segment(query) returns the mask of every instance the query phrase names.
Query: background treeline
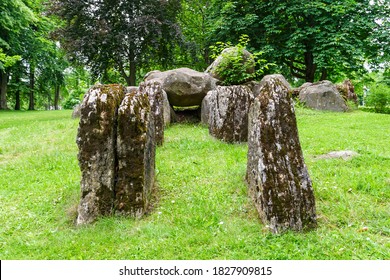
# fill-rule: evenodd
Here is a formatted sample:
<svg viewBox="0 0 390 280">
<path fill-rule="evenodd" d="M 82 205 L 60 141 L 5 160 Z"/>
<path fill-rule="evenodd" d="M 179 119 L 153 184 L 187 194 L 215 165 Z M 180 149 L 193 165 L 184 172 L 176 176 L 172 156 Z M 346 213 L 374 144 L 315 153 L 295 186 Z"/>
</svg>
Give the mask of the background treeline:
<svg viewBox="0 0 390 280">
<path fill-rule="evenodd" d="M 390 2 L 381 0 L 309 1 L 277 1 L 255 0 L 249 1 L 188 0 L 1 0 L 0 5 L 0 109 L 26 110 L 70 108 L 79 101 L 86 89 L 95 82 L 136 85 L 149 70 L 187 67 L 203 72 L 212 61 L 210 47 L 219 42 L 237 43 L 241 35 L 246 34 L 250 39 L 247 47 L 250 52 L 261 52 L 266 61 L 276 65 L 268 71 L 284 74 L 294 85 L 326 79 L 337 82 L 347 78 L 352 79 L 360 96 L 371 95 L 367 102 L 379 101 L 386 107 L 390 101 L 389 87 L 390 83 Z"/>
</svg>

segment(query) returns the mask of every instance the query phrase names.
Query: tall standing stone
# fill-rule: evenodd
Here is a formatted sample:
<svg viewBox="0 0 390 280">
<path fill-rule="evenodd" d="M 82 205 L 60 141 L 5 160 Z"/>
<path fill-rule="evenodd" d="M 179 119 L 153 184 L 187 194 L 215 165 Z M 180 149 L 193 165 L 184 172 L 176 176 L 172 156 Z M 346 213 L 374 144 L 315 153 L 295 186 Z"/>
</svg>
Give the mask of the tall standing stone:
<svg viewBox="0 0 390 280">
<path fill-rule="evenodd" d="M 157 145 L 162 145 L 164 140 L 165 115 L 164 114 L 165 110 L 170 110 L 169 103 L 168 104 L 168 108 L 165 107 L 167 101 L 164 102 L 164 93 L 159 82 L 153 81 L 145 82 L 140 84 L 139 88 L 139 92 L 148 96 L 150 104 L 150 108 L 152 116 L 154 120 L 153 120 L 155 127 L 155 137 Z"/>
<path fill-rule="evenodd" d="M 203 118 L 209 121 L 209 133 L 216 138 L 230 143 L 235 142 L 246 142 L 248 137 L 248 112 L 251 104 L 254 98 L 252 91 L 248 86 L 242 85 L 236 85 L 232 86 L 219 86 L 214 90 L 209 92 L 206 101 L 208 104 L 203 104 L 204 108 L 208 111 L 208 115 Z"/>
<path fill-rule="evenodd" d="M 81 107 L 81 115 L 77 138 L 77 144 L 79 149 L 78 158 L 81 171 L 81 199 L 78 210 L 77 224 L 83 224 L 93 222 L 98 216 L 112 214 L 113 198 L 113 193 L 115 178 L 116 148 L 117 113 L 120 103 L 125 93 L 125 87 L 118 85 L 99 85 L 91 88 L 84 97 Z"/>
<path fill-rule="evenodd" d="M 279 233 L 289 229 L 300 231 L 306 228 L 312 228 L 316 226 L 316 215 L 314 195 L 310 178 L 304 160 L 300 144 L 293 105 L 289 95 L 289 90 L 280 79 L 274 77 L 263 84 L 258 96 L 254 101 L 249 114 L 248 158 L 247 169 L 247 178 L 249 186 L 249 191 L 254 201 L 256 207 L 263 222 L 268 225 L 273 233 Z"/>
<path fill-rule="evenodd" d="M 148 97 L 147 95 L 142 94 L 142 88 L 140 92 L 127 93 L 121 104 L 118 113 L 117 150 L 117 160 L 118 164 L 117 173 L 117 179 L 114 196 L 115 196 L 114 207 L 117 214 L 127 215 L 139 218 L 146 212 L 153 187 L 155 171 L 155 126 Z"/>
</svg>

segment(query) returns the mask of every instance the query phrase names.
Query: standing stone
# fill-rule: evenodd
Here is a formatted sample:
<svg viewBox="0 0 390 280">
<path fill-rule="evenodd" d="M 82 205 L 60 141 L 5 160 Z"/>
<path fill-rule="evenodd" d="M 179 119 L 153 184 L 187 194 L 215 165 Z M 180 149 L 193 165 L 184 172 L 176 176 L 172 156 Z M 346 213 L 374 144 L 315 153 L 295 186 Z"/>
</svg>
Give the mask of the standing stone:
<svg viewBox="0 0 390 280">
<path fill-rule="evenodd" d="M 113 202 L 113 189 L 114 191 L 116 153 L 115 151 L 117 127 L 117 111 L 121 101 L 125 93 L 125 87 L 118 85 L 98 85 L 91 88 L 84 97 L 81 107 L 81 116 L 79 124 L 77 139 L 77 144 L 79 149 L 78 158 L 81 171 L 81 201 L 78 208 L 77 224 L 92 223 L 98 216 L 111 214 Z"/>
<path fill-rule="evenodd" d="M 344 80 L 342 84 L 340 84 L 336 85 L 336 86 L 338 90 L 345 100 L 350 101 L 351 101 L 357 105 L 358 105 L 358 96 L 356 95 L 354 87 L 352 83 L 349 79 L 345 80 Z"/>
<path fill-rule="evenodd" d="M 155 168 L 155 143 L 154 139 L 155 133 L 154 129 L 155 127 L 150 105 L 147 95 L 137 92 L 127 93 L 121 104 L 118 113 L 117 148 L 117 179 L 114 196 L 115 197 L 114 206 L 116 214 L 127 215 L 138 218 L 142 216 L 147 210 L 154 182 Z"/>
<path fill-rule="evenodd" d="M 81 104 L 78 104 L 73 107 L 72 116 L 73 119 L 78 118 L 82 117 L 81 116 Z"/>
<path fill-rule="evenodd" d="M 209 92 L 210 96 L 205 102 L 209 102 L 209 133 L 216 138 L 230 143 L 235 142 L 246 142 L 248 137 L 248 113 L 250 106 L 253 101 L 254 97 L 252 92 L 248 86 L 240 85 L 242 86 L 235 85 L 233 86 L 218 86 L 216 90 Z"/>
<path fill-rule="evenodd" d="M 138 86 L 127 86 L 126 89 L 126 93 L 128 93 L 137 92 L 139 88 Z"/>
<path fill-rule="evenodd" d="M 292 88 L 288 81 L 287 81 L 283 75 L 279 74 L 271 74 L 273 75 L 268 75 L 264 76 L 260 82 L 256 84 L 255 82 L 252 90 L 255 98 L 260 94 L 261 90 L 265 84 L 272 80 L 276 79 L 280 81 L 289 91 L 292 91 Z"/>
<path fill-rule="evenodd" d="M 150 109 L 152 114 L 153 120 L 155 127 L 155 140 L 157 145 L 162 145 L 164 140 L 164 129 L 165 125 L 164 116 L 165 116 L 164 111 L 170 109 L 166 108 L 166 102 L 164 102 L 164 94 L 162 89 L 160 83 L 154 81 L 149 82 L 141 83 L 139 88 L 139 92 L 148 96 L 150 104 Z"/>
<path fill-rule="evenodd" d="M 249 127 L 247 177 L 249 188 L 249 192 L 263 222 L 270 228 L 273 233 L 279 233 L 289 229 L 300 231 L 307 228 L 312 228 L 316 226 L 316 218 L 315 203 L 312 185 L 303 157 L 299 140 L 294 109 L 289 94 L 289 90 L 279 78 L 271 78 L 263 85 L 258 96 L 254 101 L 249 114 Z"/>
<path fill-rule="evenodd" d="M 209 125 L 210 107 L 210 100 L 213 93 L 211 90 L 204 98 L 202 101 L 201 108 L 201 123 L 207 125 L 207 126 Z"/>
</svg>

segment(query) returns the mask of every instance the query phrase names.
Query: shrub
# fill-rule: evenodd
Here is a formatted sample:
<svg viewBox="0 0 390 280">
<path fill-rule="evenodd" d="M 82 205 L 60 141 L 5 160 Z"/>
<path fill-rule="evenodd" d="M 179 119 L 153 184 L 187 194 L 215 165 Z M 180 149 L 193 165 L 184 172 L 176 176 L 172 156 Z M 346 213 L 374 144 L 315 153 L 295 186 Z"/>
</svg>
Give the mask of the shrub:
<svg viewBox="0 0 390 280">
<path fill-rule="evenodd" d="M 367 105 L 373 107 L 375 112 L 380 113 L 384 113 L 388 111 L 386 107 L 390 105 L 390 87 L 389 87 L 382 83 L 380 83 L 370 87 L 369 93 L 367 97 Z"/>
<path fill-rule="evenodd" d="M 68 97 L 63 103 L 63 108 L 66 109 L 73 109 L 75 105 L 79 104 L 81 102 L 80 99 L 80 92 L 76 90 L 74 91 L 72 91 L 70 95 Z"/>
<path fill-rule="evenodd" d="M 230 43 L 217 42 L 216 45 L 210 47 L 212 51 L 211 57 L 215 59 L 221 55 L 221 60 L 212 71 L 215 74 L 220 77 L 224 85 L 230 85 L 241 84 L 263 75 L 264 72 L 273 64 L 269 63 L 264 59 L 259 58 L 264 52 L 256 52 L 251 54 L 246 51 L 246 47 L 249 41 L 249 37 L 246 35 L 241 35 L 238 44 L 234 46 Z"/>
</svg>

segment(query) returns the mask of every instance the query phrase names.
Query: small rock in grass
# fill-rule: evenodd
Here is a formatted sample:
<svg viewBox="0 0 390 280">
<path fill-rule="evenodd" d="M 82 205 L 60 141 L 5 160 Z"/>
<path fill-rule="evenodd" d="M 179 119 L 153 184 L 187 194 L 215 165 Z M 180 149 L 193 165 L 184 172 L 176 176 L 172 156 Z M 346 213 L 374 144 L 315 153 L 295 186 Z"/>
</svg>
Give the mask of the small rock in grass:
<svg viewBox="0 0 390 280">
<path fill-rule="evenodd" d="M 343 150 L 345 151 L 333 151 L 323 155 L 318 156 L 317 158 L 320 159 L 342 159 L 347 160 L 359 155 L 357 152 L 352 151 L 348 150 Z"/>
</svg>

